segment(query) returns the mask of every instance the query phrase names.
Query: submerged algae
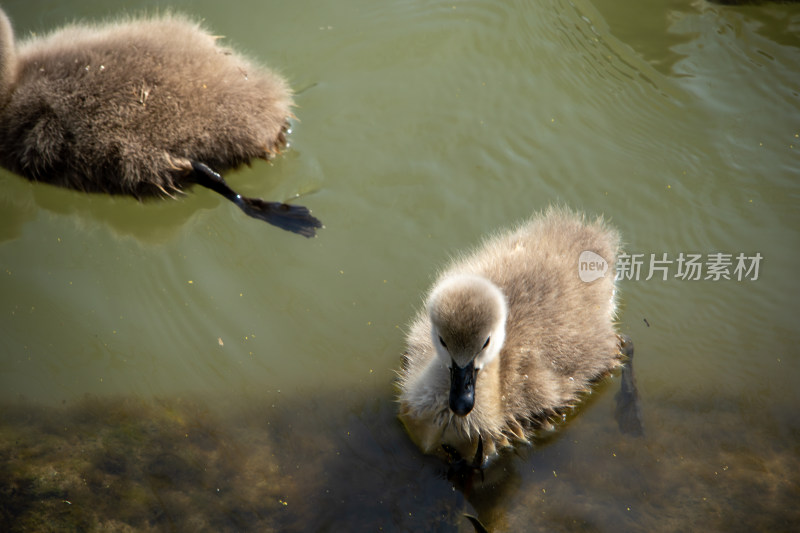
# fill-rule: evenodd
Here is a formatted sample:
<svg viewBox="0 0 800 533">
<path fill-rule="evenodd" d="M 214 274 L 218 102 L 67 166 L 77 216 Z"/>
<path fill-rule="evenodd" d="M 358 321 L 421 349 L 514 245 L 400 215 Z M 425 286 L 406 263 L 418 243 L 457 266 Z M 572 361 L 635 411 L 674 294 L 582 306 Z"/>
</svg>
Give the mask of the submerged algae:
<svg viewBox="0 0 800 533">
<path fill-rule="evenodd" d="M 190 401 L 149 402 L 133 399 L 87 397 L 73 405 L 61 408 L 38 407 L 19 403 L 4 406 L 0 414 L 0 427 L 4 436 L 0 445 L 0 494 L 2 498 L 0 528 L 6 531 L 89 530 L 129 531 L 210 529 L 224 531 L 256 528 L 265 532 L 273 529 L 272 517 L 285 486 L 265 442 L 244 444 L 229 436 L 218 436 L 219 421 Z"/>
<path fill-rule="evenodd" d="M 0 407 L 0 531 L 314 531 L 334 529 L 346 531 L 416 530 L 457 531 L 469 525 L 462 513 L 475 511 L 459 492 L 453 491 L 438 460 L 419 456 L 395 416 L 394 405 L 381 396 L 366 402 L 339 392 L 335 399 L 324 397 L 298 403 L 280 394 L 243 403 L 216 398 L 143 400 L 134 398 L 88 396 L 74 404 L 48 408 L 21 401 Z"/>
</svg>

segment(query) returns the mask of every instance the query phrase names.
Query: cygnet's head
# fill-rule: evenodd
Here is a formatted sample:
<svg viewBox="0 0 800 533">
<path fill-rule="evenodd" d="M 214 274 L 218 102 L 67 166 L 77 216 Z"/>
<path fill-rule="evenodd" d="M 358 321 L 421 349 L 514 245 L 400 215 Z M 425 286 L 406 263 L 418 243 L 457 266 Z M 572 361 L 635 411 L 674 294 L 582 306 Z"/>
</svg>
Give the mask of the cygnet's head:
<svg viewBox="0 0 800 533">
<path fill-rule="evenodd" d="M 475 400 L 475 387 L 479 371 L 494 360 L 501 350 L 505 337 L 505 327 L 507 308 L 504 295 L 497 286 L 485 278 L 473 275 L 456 275 L 446 278 L 433 289 L 428 302 L 428 310 L 432 325 L 432 339 L 438 356 L 450 369 L 450 387 L 449 406 L 456 415 L 465 416 L 473 409 Z"/>
</svg>

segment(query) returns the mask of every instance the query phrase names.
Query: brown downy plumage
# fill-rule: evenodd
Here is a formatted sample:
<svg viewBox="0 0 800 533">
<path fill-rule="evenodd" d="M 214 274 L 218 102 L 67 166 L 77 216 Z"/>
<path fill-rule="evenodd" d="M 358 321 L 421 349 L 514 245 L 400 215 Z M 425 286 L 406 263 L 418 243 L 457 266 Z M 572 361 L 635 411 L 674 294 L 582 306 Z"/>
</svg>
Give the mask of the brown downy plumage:
<svg viewBox="0 0 800 533">
<path fill-rule="evenodd" d="M 197 23 L 178 15 L 123 20 L 101 25 L 76 24 L 15 45 L 10 21 L 0 8 L 0 164 L 26 178 L 84 191 L 137 196 L 172 196 L 195 182 L 210 188 L 237 204 L 246 214 L 309 237 L 322 224 L 303 207 L 242 197 L 231 190 L 216 171 L 231 169 L 257 158 L 269 159 L 284 147 L 293 98 L 284 78 L 249 61 L 225 47 Z"/>
<path fill-rule="evenodd" d="M 566 209 L 551 208 L 516 229 L 492 237 L 472 253 L 456 259 L 439 277 L 428 296 L 426 306 L 413 322 L 407 337 L 407 348 L 398 377 L 400 416 L 413 440 L 426 453 L 442 454 L 442 449 L 456 451 L 463 457 L 473 457 L 481 438 L 486 455 L 492 457 L 502 448 L 531 438 L 533 431 L 578 402 L 591 385 L 623 362 L 614 323 L 615 308 L 614 265 L 620 244 L 618 233 L 599 219 L 590 223 Z M 599 254 L 609 265 L 604 277 L 588 282 L 580 280 L 578 258 L 586 250 Z"/>
</svg>

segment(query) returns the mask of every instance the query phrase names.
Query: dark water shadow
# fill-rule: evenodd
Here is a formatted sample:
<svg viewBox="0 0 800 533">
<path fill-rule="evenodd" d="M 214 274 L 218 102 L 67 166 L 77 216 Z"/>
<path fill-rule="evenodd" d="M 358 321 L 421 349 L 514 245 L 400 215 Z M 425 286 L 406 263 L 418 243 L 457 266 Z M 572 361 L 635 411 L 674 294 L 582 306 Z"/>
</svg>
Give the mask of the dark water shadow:
<svg viewBox="0 0 800 533">
<path fill-rule="evenodd" d="M 789 408 L 780 409 L 783 428 L 767 417 L 758 420 L 736 408 L 733 400 L 727 408 L 701 409 L 688 397 L 680 400 L 660 398 L 645 404 L 647 433 L 640 437 L 622 433 L 612 419 L 613 403 L 607 394 L 592 407 L 601 413 L 577 417 L 550 438 L 507 455 L 496 466 L 506 474 L 501 483 L 484 487 L 469 499 L 490 531 L 513 531 L 791 531 L 800 526 L 800 510 L 792 503 L 800 497 L 800 434 L 797 417 L 788 415 Z"/>
<path fill-rule="evenodd" d="M 313 398 L 299 404 L 276 394 L 254 402 L 171 399 L 146 401 L 134 398 L 88 397 L 63 407 L 47 407 L 20 400 L 0 407 L 0 429 L 5 436 L 0 451 L 0 530 L 23 531 L 53 527 L 69 530 L 120 529 L 178 531 L 472 531 L 462 513 L 475 511 L 444 478 L 444 466 L 438 460 L 421 456 L 406 437 L 395 415 L 394 404 L 385 396 L 364 400 L 362 396 L 339 394 Z"/>
<path fill-rule="evenodd" d="M 187 222 L 200 211 L 213 208 L 221 202 L 213 193 L 198 188 L 181 197 L 140 201 L 130 197 L 81 193 L 47 184 L 33 183 L 0 169 L 0 204 L 9 207 L 0 214 L 3 229 L 0 235 L 0 242 L 15 239 L 22 233 L 22 228 L 36 217 L 39 210 L 71 218 L 78 226 L 87 228 L 106 227 L 119 237 L 133 237 L 139 241 L 149 243 L 163 243 L 173 238 Z"/>
<path fill-rule="evenodd" d="M 530 445 L 503 455 L 465 497 L 445 479 L 446 464 L 418 453 L 398 421 L 390 388 L 328 392 L 265 393 L 262 397 L 175 397 L 155 399 L 92 396 L 60 406 L 44 406 L 23 400 L 0 403 L 0 531 L 78 530 L 175 531 L 474 531 L 464 514 L 476 515 L 492 531 L 564 531 L 793 530 L 800 522 L 800 421 L 789 406 L 774 406 L 768 416 L 758 418 L 737 408 L 735 401 L 700 410 L 691 396 L 652 399 L 643 406 L 648 431 L 643 438 L 622 434 L 613 417 L 616 377 L 593 393 L 583 407 Z"/>
</svg>

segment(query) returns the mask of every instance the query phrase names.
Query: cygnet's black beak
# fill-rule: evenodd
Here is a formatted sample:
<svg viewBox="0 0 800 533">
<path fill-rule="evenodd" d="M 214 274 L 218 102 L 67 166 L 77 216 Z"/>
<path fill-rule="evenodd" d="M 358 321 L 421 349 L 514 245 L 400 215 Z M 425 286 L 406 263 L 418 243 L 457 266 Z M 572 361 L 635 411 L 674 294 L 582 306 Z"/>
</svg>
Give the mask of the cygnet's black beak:
<svg viewBox="0 0 800 533">
<path fill-rule="evenodd" d="M 474 395 L 476 371 L 474 365 L 474 361 L 470 361 L 464 368 L 458 367 L 452 360 L 451 373 L 451 386 L 449 398 L 449 404 L 450 408 L 456 415 L 463 416 L 467 415 L 474 407 Z"/>
</svg>

